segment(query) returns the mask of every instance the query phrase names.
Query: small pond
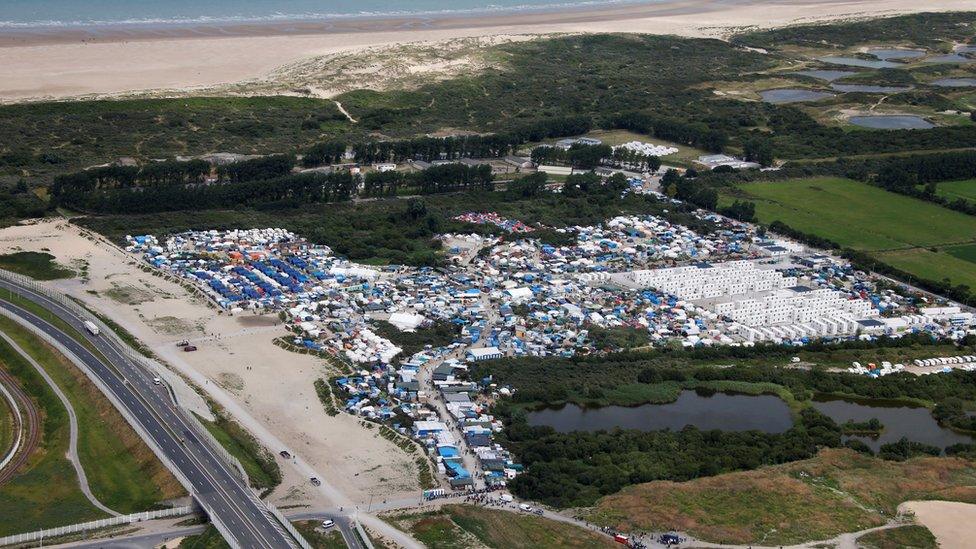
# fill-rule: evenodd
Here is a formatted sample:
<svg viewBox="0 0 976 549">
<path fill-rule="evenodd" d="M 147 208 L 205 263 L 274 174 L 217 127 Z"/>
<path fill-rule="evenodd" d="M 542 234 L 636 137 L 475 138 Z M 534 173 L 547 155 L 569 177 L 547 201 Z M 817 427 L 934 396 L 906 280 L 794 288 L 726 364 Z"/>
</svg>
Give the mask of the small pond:
<svg viewBox="0 0 976 549">
<path fill-rule="evenodd" d="M 773 90 L 767 90 L 759 92 L 764 102 L 775 104 L 779 104 L 810 101 L 816 101 L 834 96 L 830 93 L 804 89 L 775 89 Z"/>
<path fill-rule="evenodd" d="M 930 82 L 934 85 L 944 87 L 976 87 L 976 78 L 946 78 Z"/>
<path fill-rule="evenodd" d="M 903 67 L 903 64 L 891 61 L 881 60 L 874 60 L 840 56 L 826 56 L 818 59 L 821 61 L 832 64 L 860 67 L 875 68 L 875 69 L 884 68 L 892 68 Z"/>
<path fill-rule="evenodd" d="M 914 88 L 907 86 L 887 86 L 877 85 L 851 84 L 831 83 L 831 88 L 835 90 L 843 92 L 866 93 L 898 93 L 910 90 Z"/>
<path fill-rule="evenodd" d="M 921 407 L 912 407 L 899 403 L 886 404 L 878 401 L 865 402 L 826 398 L 816 398 L 813 403 L 814 407 L 841 425 L 849 420 L 861 422 L 876 418 L 883 424 L 884 429 L 878 438 L 863 436 L 848 437 L 860 439 L 876 452 L 882 444 L 896 442 L 904 436 L 912 441 L 928 444 L 941 448 L 958 443 L 973 443 L 972 438 L 942 427 L 937 423 L 927 408 Z"/>
<path fill-rule="evenodd" d="M 789 409 L 780 398 L 770 395 L 748 395 L 717 393 L 711 396 L 703 396 L 693 391 L 686 390 L 681 393 L 676 401 L 668 404 L 650 404 L 634 407 L 610 406 L 588 409 L 572 404 L 557 408 L 550 408 L 529 412 L 527 419 L 529 424 L 549 426 L 560 432 L 611 430 L 615 428 L 649 431 L 668 429 L 679 430 L 688 425 L 693 425 L 702 430 L 748 431 L 757 430 L 769 433 L 781 433 L 793 427 Z"/>
<path fill-rule="evenodd" d="M 974 61 L 974 59 L 960 54 L 961 53 L 952 53 L 932 57 L 925 60 L 928 63 L 970 63 Z"/>
<path fill-rule="evenodd" d="M 887 129 L 891 130 L 906 129 L 928 129 L 936 126 L 920 116 L 908 115 L 866 115 L 864 116 L 852 116 L 849 120 L 851 124 L 862 127 L 874 129 Z"/>
<path fill-rule="evenodd" d="M 855 71 L 827 70 L 809 70 L 805 71 L 800 71 L 793 74 L 801 75 L 824 80 L 831 81 L 853 75 L 858 73 Z"/>
<path fill-rule="evenodd" d="M 888 48 L 881 48 L 877 49 L 870 49 L 866 52 L 882 60 L 903 59 L 911 59 L 924 56 L 927 52 L 923 50 L 900 49 Z"/>
</svg>

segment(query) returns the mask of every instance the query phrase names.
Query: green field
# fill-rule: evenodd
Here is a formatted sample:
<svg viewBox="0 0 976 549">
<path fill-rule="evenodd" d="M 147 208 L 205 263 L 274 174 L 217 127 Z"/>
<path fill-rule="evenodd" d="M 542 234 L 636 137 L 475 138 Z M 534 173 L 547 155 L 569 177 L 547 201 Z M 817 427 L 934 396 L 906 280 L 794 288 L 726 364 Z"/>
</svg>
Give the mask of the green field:
<svg viewBox="0 0 976 549">
<path fill-rule="evenodd" d="M 78 487 L 78 479 L 70 462 L 64 457 L 69 445 L 69 422 L 67 413 L 55 394 L 31 365 L 18 354 L 4 341 L 0 339 L 0 365 L 20 381 L 25 392 L 31 396 L 43 413 L 41 446 L 19 475 L 0 487 L 0 536 L 103 518 L 104 514 L 89 503 Z"/>
<path fill-rule="evenodd" d="M 74 272 L 54 262 L 55 257 L 51 254 L 40 252 L 18 252 L 10 254 L 0 255 L 0 268 L 27 276 L 36 280 L 52 280 L 73 277 Z"/>
<path fill-rule="evenodd" d="M 78 452 L 93 492 L 100 501 L 109 507 L 122 513 L 130 513 L 149 509 L 163 500 L 178 497 L 185 493 L 182 487 L 88 378 L 65 358 L 20 326 L 4 317 L 0 319 L 0 328 L 13 339 L 47 371 L 67 396 L 78 418 L 79 430 Z"/>
<path fill-rule="evenodd" d="M 976 288 L 976 271 L 971 262 L 976 255 L 976 218 L 927 202 L 886 191 L 880 188 L 846 179 L 825 177 L 817 178 L 741 184 L 736 191 L 722 194 L 721 204 L 729 204 L 735 197 L 755 201 L 758 220 L 766 224 L 779 220 L 797 230 L 830 239 L 842 246 L 869 252 L 891 265 L 923 278 L 939 281 L 947 278 L 954 284 L 965 284 Z"/>
<path fill-rule="evenodd" d="M 960 199 L 976 202 L 976 179 L 969 179 L 969 180 L 941 182 L 937 184 L 937 194 L 951 200 Z"/>
</svg>

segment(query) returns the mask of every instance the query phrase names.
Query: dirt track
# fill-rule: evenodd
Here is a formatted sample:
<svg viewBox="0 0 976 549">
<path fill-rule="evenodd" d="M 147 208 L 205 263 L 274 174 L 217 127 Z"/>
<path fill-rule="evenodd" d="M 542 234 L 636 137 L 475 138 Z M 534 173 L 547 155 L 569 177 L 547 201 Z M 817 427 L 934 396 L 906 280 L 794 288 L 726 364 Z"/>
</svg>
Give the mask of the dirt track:
<svg viewBox="0 0 976 549">
<path fill-rule="evenodd" d="M 0 485 L 4 484 L 16 475 L 18 471 L 28 460 L 38 446 L 40 439 L 40 416 L 37 408 L 29 396 L 24 393 L 19 384 L 6 370 L 0 368 L 0 381 L 14 397 L 23 414 L 25 425 L 15 424 L 16 429 L 25 431 L 24 439 L 14 458 L 0 472 Z"/>
</svg>

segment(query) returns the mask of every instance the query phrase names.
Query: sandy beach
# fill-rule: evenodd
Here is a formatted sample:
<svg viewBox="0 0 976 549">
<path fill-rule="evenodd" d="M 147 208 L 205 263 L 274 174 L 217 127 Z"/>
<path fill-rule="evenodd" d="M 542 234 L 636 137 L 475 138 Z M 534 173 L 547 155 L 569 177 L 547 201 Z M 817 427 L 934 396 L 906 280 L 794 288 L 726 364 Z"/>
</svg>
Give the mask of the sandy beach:
<svg viewBox="0 0 976 549">
<path fill-rule="evenodd" d="M 721 37 L 745 28 L 764 28 L 829 20 L 859 18 L 925 11 L 973 10 L 972 0 L 933 0 L 926 2 L 902 0 L 670 0 L 665 2 L 548 12 L 477 16 L 340 19 L 331 21 L 216 26 L 140 28 L 118 28 L 60 31 L 0 31 L 0 67 L 4 76 L 0 84 L 0 102 L 121 95 L 152 90 L 173 93 L 204 89 L 268 77 L 279 67 L 314 57 L 407 43 L 433 43 L 468 37 L 514 37 L 554 33 L 625 32 Z"/>
<path fill-rule="evenodd" d="M 976 517 L 976 505 L 961 502 L 941 501 L 914 501 L 901 504 L 900 509 L 913 513 L 917 522 L 926 527 L 934 534 L 941 548 L 958 548 L 970 546 L 973 534 L 973 522 Z"/>
</svg>

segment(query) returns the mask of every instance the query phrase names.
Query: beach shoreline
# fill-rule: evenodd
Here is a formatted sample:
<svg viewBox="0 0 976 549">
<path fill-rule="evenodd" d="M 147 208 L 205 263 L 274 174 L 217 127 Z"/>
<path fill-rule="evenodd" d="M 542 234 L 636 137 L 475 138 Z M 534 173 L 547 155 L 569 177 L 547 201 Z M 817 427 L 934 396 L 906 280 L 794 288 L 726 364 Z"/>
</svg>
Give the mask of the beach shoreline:
<svg viewBox="0 0 976 549">
<path fill-rule="evenodd" d="M 598 10 L 590 6 L 581 8 L 484 15 L 457 15 L 441 17 L 378 17 L 296 22 L 160 27 L 51 30 L 0 29 L 0 65 L 5 77 L 0 84 L 0 103 L 117 96 L 154 90 L 164 93 L 183 93 L 267 77 L 277 68 L 306 58 L 407 43 L 436 43 L 454 39 L 493 36 L 518 36 L 566 33 L 626 32 L 722 38 L 737 30 L 928 11 L 972 11 L 971 0 L 935 0 L 923 4 L 906 0 L 739 0 L 730 3 L 708 0 L 667 0 L 652 3 L 616 4 Z"/>
</svg>

